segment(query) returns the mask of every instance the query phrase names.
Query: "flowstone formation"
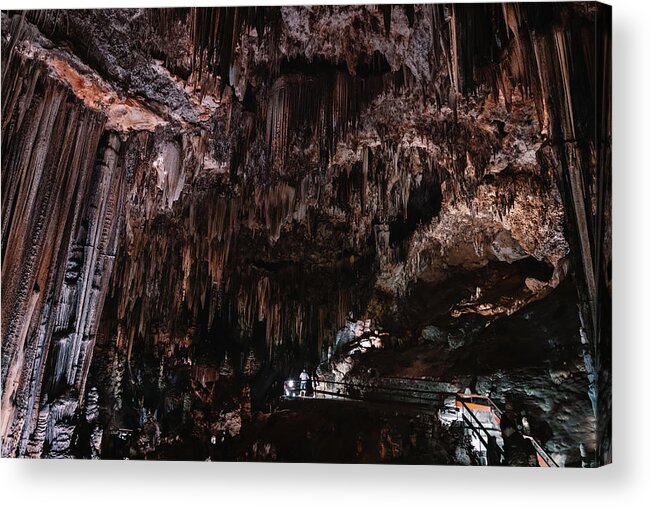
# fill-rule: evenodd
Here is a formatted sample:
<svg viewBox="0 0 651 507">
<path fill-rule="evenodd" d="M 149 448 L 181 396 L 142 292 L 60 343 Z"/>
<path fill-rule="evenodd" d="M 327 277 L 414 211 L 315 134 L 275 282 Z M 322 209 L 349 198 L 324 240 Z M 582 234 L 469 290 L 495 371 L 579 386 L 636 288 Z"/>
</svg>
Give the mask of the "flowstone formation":
<svg viewBox="0 0 651 507">
<path fill-rule="evenodd" d="M 528 412 L 533 430 L 566 465 L 610 461 L 611 227 L 610 202 L 610 10 L 590 2 L 545 4 L 391 5 L 27 11 L 2 13 L 2 455 L 13 457 L 71 457 L 468 463 L 460 436 L 415 413 L 398 419 L 393 411 L 368 406 L 360 416 L 349 405 L 309 406 L 294 419 L 273 407 L 277 383 L 306 367 L 351 382 L 370 376 L 424 377 L 478 390 Z M 300 436 L 305 455 L 296 455 L 279 426 L 309 428 Z M 311 435 L 308 429 L 331 414 L 331 428 Z M 340 442 L 341 451 L 325 450 L 330 439 Z M 345 424 L 359 416 L 365 423 Z"/>
</svg>

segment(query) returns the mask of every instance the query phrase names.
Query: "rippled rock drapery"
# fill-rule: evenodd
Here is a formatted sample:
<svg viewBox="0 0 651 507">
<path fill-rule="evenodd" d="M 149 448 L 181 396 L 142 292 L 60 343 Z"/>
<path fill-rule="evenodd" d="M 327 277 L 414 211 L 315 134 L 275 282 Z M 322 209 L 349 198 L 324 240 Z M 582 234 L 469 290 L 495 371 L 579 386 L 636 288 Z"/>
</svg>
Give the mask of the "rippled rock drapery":
<svg viewBox="0 0 651 507">
<path fill-rule="evenodd" d="M 370 319 L 387 330 L 395 344 L 416 343 L 425 326 L 459 323 L 478 315 L 486 327 L 548 297 L 567 283 L 575 285 L 583 348 L 599 430 L 596 461 L 610 460 L 610 11 L 601 4 L 588 3 L 248 8 L 209 8 L 3 12 L 2 17 L 2 285 L 2 455 L 42 457 L 119 455 L 124 444 L 133 457 L 171 456 L 182 441 L 190 458 L 202 457 L 201 446 L 221 434 L 226 444 L 250 424 L 276 374 L 326 359 L 335 347 L 336 334 L 352 319 Z"/>
</svg>

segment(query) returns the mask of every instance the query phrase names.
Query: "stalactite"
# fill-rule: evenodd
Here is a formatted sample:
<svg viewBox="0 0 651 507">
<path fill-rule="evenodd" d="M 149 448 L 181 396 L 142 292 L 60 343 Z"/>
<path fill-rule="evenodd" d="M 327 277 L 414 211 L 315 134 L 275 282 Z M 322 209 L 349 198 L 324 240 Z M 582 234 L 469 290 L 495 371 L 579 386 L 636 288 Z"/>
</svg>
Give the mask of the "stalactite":
<svg viewBox="0 0 651 507">
<path fill-rule="evenodd" d="M 518 186 L 527 184 L 526 176 L 514 176 L 493 161 L 512 135 L 490 123 L 492 111 L 515 111 L 526 102 L 538 117 L 526 129 L 541 137 L 537 178 L 559 183 L 588 297 L 583 303 L 584 319 L 593 330 L 600 328 L 609 293 L 607 224 L 600 219 L 609 204 L 609 54 L 594 45 L 591 10 L 565 20 L 570 5 L 553 5 L 543 23 L 532 6 L 516 4 L 491 5 L 361 6 L 358 21 L 369 22 L 377 43 L 332 54 L 318 47 L 311 55 L 301 55 L 278 8 L 220 8 L 158 9 L 146 15 L 157 36 L 142 42 L 141 63 L 160 57 L 166 68 L 186 73 L 171 85 L 152 85 L 143 99 L 130 87 L 148 79 L 134 63 L 130 80 L 98 58 L 96 44 L 87 58 L 75 44 L 61 45 L 63 19 L 84 20 L 81 14 L 37 12 L 7 20 L 13 36 L 3 43 L 2 181 L 3 327 L 3 434 L 20 435 L 5 446 L 2 453 L 67 455 L 74 419 L 82 409 L 96 333 L 111 377 L 108 398 L 121 401 L 137 383 L 138 369 L 147 353 L 155 355 L 160 385 L 168 361 L 209 339 L 224 347 L 232 340 L 252 348 L 259 342 L 272 360 L 283 362 L 298 350 L 310 357 L 322 357 L 351 311 L 363 310 L 374 279 L 404 269 L 410 280 L 432 263 L 432 252 L 411 248 L 410 238 L 436 220 L 440 205 L 464 207 L 477 219 L 476 194 L 499 179 L 487 213 L 506 223 L 517 204 Z M 29 45 L 44 35 L 51 35 L 60 61 L 35 43 L 40 58 L 27 58 Z M 414 212 L 414 201 L 427 190 L 439 192 L 423 217 Z M 214 107 L 189 115 L 185 101 L 201 101 L 210 95 Z M 215 361 L 229 377 L 239 366 L 239 358 L 232 355 Z M 419 63 L 396 44 L 407 33 L 405 48 L 418 36 Z M 468 236 L 476 257 L 486 254 L 486 237 Z M 96 105 L 87 94 L 92 84 L 114 102 Z M 170 49 L 179 31 L 185 33 L 183 52 Z M 600 103 L 603 115 L 586 121 L 593 103 Z M 195 367 L 203 383 L 212 378 L 207 367 Z M 594 66 L 603 67 L 597 83 L 579 77 L 593 75 Z M 124 111 L 136 114 L 134 122 L 116 122 Z M 178 405 L 187 417 L 186 397 Z"/>
</svg>

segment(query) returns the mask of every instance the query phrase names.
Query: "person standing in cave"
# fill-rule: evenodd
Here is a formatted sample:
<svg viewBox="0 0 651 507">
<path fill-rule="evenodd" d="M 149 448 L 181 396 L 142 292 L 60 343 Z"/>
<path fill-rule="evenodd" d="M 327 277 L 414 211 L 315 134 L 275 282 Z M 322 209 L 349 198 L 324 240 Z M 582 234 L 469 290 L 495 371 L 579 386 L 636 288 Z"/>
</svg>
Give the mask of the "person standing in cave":
<svg viewBox="0 0 651 507">
<path fill-rule="evenodd" d="M 477 389 L 478 377 L 477 375 L 474 375 L 468 387 L 469 387 L 471 393 L 477 393 Z"/>
<path fill-rule="evenodd" d="M 300 381 L 300 396 L 306 396 L 307 390 L 307 385 L 310 378 L 310 376 L 307 372 L 305 368 L 304 368 L 301 373 L 299 377 Z"/>
<path fill-rule="evenodd" d="M 312 397 L 316 399 L 316 393 L 317 387 L 319 383 L 319 378 L 315 369 L 312 375 L 311 384 Z"/>
<path fill-rule="evenodd" d="M 536 450 L 530 440 L 525 438 L 518 429 L 515 419 L 509 413 L 503 413 L 500 422 L 500 428 L 502 432 L 504 445 L 504 460 L 503 465 L 507 466 L 528 467 L 539 467 Z"/>
</svg>

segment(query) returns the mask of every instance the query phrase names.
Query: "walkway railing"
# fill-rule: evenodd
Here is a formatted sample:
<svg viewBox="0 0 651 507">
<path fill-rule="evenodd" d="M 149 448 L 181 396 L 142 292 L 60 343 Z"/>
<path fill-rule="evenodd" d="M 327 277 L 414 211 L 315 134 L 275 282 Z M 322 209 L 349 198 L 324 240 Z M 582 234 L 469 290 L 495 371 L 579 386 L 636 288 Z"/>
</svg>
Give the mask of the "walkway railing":
<svg viewBox="0 0 651 507">
<path fill-rule="evenodd" d="M 308 397 L 327 398 L 338 398 L 409 405 L 415 407 L 440 410 L 448 407 L 452 400 L 460 412 L 465 428 L 474 434 L 485 450 L 487 464 L 496 465 L 503 461 L 504 451 L 497 441 L 502 441 L 500 422 L 503 412 L 490 397 L 481 395 L 460 393 L 451 391 L 368 384 L 317 379 L 306 382 L 305 389 L 301 389 L 301 380 L 286 381 L 284 387 L 285 398 L 299 397 L 303 391 Z M 522 435 L 531 442 L 536 452 L 539 464 L 543 467 L 558 467 L 558 464 L 534 437 Z M 398 380 L 428 382 L 424 379 L 394 378 Z M 478 416 L 481 412 L 485 414 L 486 421 L 482 422 Z M 446 384 L 443 382 L 428 381 L 434 384 Z"/>
<path fill-rule="evenodd" d="M 488 396 L 473 394 L 465 394 L 459 393 L 457 396 L 457 406 L 463 407 L 474 419 L 477 426 L 469 425 L 471 430 L 474 432 L 486 447 L 490 456 L 490 450 L 498 451 L 503 457 L 503 450 L 499 445 L 491 444 L 491 432 L 502 431 L 498 430 L 503 412 Z M 538 462 L 541 467 L 558 467 L 558 464 L 536 439 L 528 435 L 523 435 L 523 437 L 529 440 L 532 444 L 536 452 Z M 495 428 L 488 428 L 480 422 L 474 412 L 476 410 L 488 410 L 492 416 Z M 467 421 L 464 414 L 463 418 Z"/>
<path fill-rule="evenodd" d="M 306 389 L 301 390 L 301 381 L 286 381 L 284 389 L 286 397 L 298 396 L 303 391 L 310 397 L 313 393 L 322 397 L 330 397 L 379 402 L 403 403 L 426 406 L 435 409 L 442 408 L 446 399 L 454 397 L 456 393 L 449 391 L 441 391 L 400 387 L 386 386 L 326 380 L 317 380 L 311 385 L 306 386 Z"/>
</svg>

